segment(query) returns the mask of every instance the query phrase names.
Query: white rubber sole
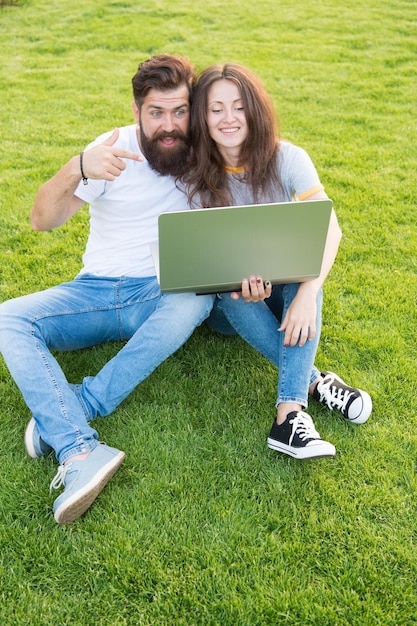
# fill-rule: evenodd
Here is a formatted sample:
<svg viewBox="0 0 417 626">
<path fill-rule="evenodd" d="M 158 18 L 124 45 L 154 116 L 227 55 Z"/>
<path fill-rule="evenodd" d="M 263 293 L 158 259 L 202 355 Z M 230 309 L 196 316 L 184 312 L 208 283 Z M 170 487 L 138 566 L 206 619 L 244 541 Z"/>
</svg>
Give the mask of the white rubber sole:
<svg viewBox="0 0 417 626">
<path fill-rule="evenodd" d="M 287 445 L 269 437 L 267 438 L 267 444 L 270 449 L 274 450 L 298 459 L 305 459 L 327 457 L 335 456 L 336 452 L 335 447 L 331 443 L 321 440 L 309 442 L 306 446 L 297 448 Z"/>
<path fill-rule="evenodd" d="M 40 457 L 36 453 L 35 449 L 33 445 L 33 433 L 35 425 L 35 421 L 32 417 L 29 421 L 25 431 L 24 438 L 24 443 L 26 451 L 29 457 L 33 459 L 37 459 Z"/>
<path fill-rule="evenodd" d="M 354 424 L 362 424 L 366 422 L 369 418 L 371 414 L 372 410 L 372 402 L 371 398 L 368 393 L 361 390 L 359 390 L 361 394 L 363 402 L 362 410 L 359 416 L 355 418 L 347 418 L 347 422 L 348 421 Z"/>
<path fill-rule="evenodd" d="M 58 506 L 54 514 L 54 517 L 57 523 L 63 525 L 70 523 L 85 513 L 97 497 L 119 468 L 125 458 L 125 453 L 121 451 L 95 474 L 91 480 L 81 489 L 65 500 L 62 504 Z"/>
</svg>

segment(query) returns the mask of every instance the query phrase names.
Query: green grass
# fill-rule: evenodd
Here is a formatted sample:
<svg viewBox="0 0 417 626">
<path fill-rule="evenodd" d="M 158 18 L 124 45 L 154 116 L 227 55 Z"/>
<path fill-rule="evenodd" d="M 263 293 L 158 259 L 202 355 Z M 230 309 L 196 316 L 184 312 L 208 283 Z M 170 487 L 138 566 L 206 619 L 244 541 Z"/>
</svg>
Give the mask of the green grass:
<svg viewBox="0 0 417 626">
<path fill-rule="evenodd" d="M 69 224 L 51 233 L 32 233 L 27 216 L 39 185 L 98 133 L 132 121 L 130 80 L 139 62 L 153 53 L 168 52 L 189 56 L 200 69 L 213 62 L 232 60 L 248 65 L 262 77 L 280 112 L 282 134 L 308 150 L 334 203 L 344 234 L 337 261 L 326 283 L 323 332 L 317 362 L 369 391 L 374 401 L 373 417 L 363 427 L 353 427 L 313 402 L 309 409 L 321 434 L 337 446 L 337 457 L 302 463 L 271 452 L 265 442 L 274 412 L 276 371 L 239 339 L 219 337 L 205 327 L 198 329 L 184 347 L 158 368 L 110 418 L 96 420 L 101 438 L 126 451 L 126 462 L 89 512 L 69 527 L 58 527 L 52 518 L 48 486 L 57 468 L 53 457 L 36 462 L 25 457 L 22 437 L 29 413 L 2 360 L 0 366 L 0 619 L 1 625 L 148 626 L 407 626 L 417 623 L 417 541 L 416 330 L 417 256 L 415 195 L 416 3 L 408 0 L 325 1 L 193 2 L 73 0 L 20 0 L 19 5 L 0 9 L 0 130 L 0 299 L 7 299 L 71 279 L 78 271 L 89 225 L 85 208 Z M 68 378 L 74 382 L 97 371 L 120 346 L 108 345 L 59 357 Z"/>
</svg>

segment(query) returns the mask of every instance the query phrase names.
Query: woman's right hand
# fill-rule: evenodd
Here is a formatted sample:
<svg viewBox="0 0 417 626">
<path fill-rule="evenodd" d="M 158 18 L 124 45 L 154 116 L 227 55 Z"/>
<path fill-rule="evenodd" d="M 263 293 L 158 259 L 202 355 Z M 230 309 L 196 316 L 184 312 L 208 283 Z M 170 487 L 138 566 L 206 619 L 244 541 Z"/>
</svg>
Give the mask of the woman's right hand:
<svg viewBox="0 0 417 626">
<path fill-rule="evenodd" d="M 296 295 L 289 306 L 285 316 L 278 331 L 284 332 L 284 346 L 293 346 L 298 345 L 301 347 L 308 341 L 312 340 L 316 335 L 317 299 L 317 291 L 314 285 L 314 281 L 307 281 L 301 284 Z"/>
</svg>

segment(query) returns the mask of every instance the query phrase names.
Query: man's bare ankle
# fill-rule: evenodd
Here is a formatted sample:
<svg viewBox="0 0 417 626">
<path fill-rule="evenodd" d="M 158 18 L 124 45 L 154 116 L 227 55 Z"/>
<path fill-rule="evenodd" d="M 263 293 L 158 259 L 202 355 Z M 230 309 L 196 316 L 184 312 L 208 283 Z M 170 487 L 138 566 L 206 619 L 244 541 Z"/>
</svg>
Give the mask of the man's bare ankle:
<svg viewBox="0 0 417 626">
<path fill-rule="evenodd" d="M 89 451 L 87 452 L 78 454 L 71 457 L 67 459 L 64 463 L 64 465 L 67 465 L 68 463 L 73 461 L 84 460 L 90 455 L 91 451 Z"/>
</svg>

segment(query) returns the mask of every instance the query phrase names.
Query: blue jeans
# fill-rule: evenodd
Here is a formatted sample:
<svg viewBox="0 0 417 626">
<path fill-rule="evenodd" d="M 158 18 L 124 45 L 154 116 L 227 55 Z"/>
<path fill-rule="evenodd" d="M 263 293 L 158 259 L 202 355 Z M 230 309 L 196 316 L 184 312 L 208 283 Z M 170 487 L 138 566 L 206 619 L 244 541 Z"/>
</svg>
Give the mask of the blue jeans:
<svg viewBox="0 0 417 626">
<path fill-rule="evenodd" d="M 36 422 L 42 439 L 54 449 L 58 460 L 61 464 L 73 455 L 90 451 L 96 447 L 98 434 L 87 422 L 97 416 L 110 414 L 142 380 L 187 340 L 194 330 L 210 313 L 215 297 L 190 294 L 161 294 L 156 278 L 109 278 L 84 275 L 72 281 L 47 290 L 11 300 L 0 305 L 0 348 L 7 366 Z M 105 342 L 119 340 L 128 341 L 121 350 L 94 376 L 87 377 L 77 386 L 70 385 L 51 350 L 62 351 L 81 349 Z"/>
<path fill-rule="evenodd" d="M 273 298 L 269 305 L 264 301 L 253 303 L 247 303 L 241 298 L 237 301 L 232 299 L 229 294 L 223 294 L 217 297 L 211 314 L 207 322 L 209 326 L 223 334 L 232 335 L 236 332 L 253 347 L 278 367 L 278 393 L 276 405 L 285 402 L 293 402 L 308 407 L 308 388 L 319 377 L 320 373 L 314 365 L 314 361 L 320 337 L 321 326 L 322 290 L 317 297 L 317 314 L 316 325 L 317 331 L 314 339 L 306 342 L 303 346 L 286 347 L 283 342 L 284 333 L 277 330 L 280 324 L 278 320 L 284 317 L 289 306 L 297 293 L 299 283 L 273 286 Z"/>
</svg>

